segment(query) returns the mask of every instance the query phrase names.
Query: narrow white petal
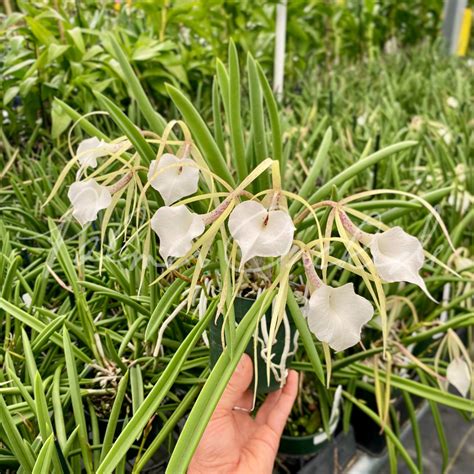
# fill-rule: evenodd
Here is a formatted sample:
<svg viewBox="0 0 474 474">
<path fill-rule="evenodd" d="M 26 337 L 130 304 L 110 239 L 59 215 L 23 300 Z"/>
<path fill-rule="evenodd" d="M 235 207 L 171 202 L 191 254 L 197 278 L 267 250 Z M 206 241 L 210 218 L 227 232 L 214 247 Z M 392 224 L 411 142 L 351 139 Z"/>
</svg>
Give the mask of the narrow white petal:
<svg viewBox="0 0 474 474">
<path fill-rule="evenodd" d="M 73 207 L 73 215 L 79 222 L 82 225 L 95 220 L 99 211 L 108 207 L 112 201 L 112 197 L 107 187 L 100 185 L 93 179 L 89 179 L 88 181 L 76 182 L 71 185 L 68 192 L 68 197 L 70 200 Z"/>
<path fill-rule="evenodd" d="M 199 236 L 204 232 L 205 228 L 202 217 L 188 210 L 185 205 L 173 207 L 164 206 L 158 209 L 152 218 L 151 223 L 151 227 L 157 234 L 160 240 L 160 244 L 159 253 L 167 264 L 169 257 L 182 257 L 191 250 L 193 239 Z"/>
<path fill-rule="evenodd" d="M 168 153 L 161 156 L 158 162 L 154 159 L 150 164 L 148 174 L 148 178 L 152 187 L 160 193 L 166 205 L 168 206 L 184 197 L 192 194 L 196 192 L 198 188 L 199 176 L 199 170 L 193 160 L 188 158 L 180 158 Z"/>
<path fill-rule="evenodd" d="M 228 224 L 230 233 L 237 242 L 241 250 L 242 255 L 241 260 L 241 266 L 250 259 L 257 256 L 264 257 L 274 257 L 286 255 L 289 251 L 292 245 L 295 227 L 288 213 L 281 210 L 272 210 L 268 211 L 263 205 L 255 201 L 246 201 L 236 206 L 229 218 Z"/>
<path fill-rule="evenodd" d="M 450 384 L 452 384 L 459 392 L 464 397 L 466 397 L 470 389 L 472 383 L 471 372 L 469 367 L 465 360 L 461 357 L 457 357 L 452 360 L 449 364 L 447 370 L 447 378 Z"/>
<path fill-rule="evenodd" d="M 342 351 L 356 344 L 360 341 L 362 326 L 368 322 L 373 316 L 373 307 L 369 301 L 355 293 L 351 282 L 339 288 L 333 288 L 324 284 L 313 292 L 305 311 L 309 327 L 318 339 L 329 344 L 330 347 L 336 351 Z"/>
</svg>

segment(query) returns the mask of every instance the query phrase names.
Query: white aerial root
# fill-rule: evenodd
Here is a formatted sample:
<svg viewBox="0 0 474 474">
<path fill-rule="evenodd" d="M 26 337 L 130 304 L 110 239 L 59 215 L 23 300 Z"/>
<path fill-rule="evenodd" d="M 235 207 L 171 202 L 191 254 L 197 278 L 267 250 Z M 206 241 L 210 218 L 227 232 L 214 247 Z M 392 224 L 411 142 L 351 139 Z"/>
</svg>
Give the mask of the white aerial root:
<svg viewBox="0 0 474 474">
<path fill-rule="evenodd" d="M 298 331 L 295 331 L 293 338 L 293 350 L 290 350 L 291 346 L 291 334 L 289 320 L 285 311 L 283 319 L 283 323 L 285 332 L 284 346 L 281 358 L 279 363 L 273 362 L 273 359 L 276 353 L 271 353 L 270 358 L 270 368 L 276 381 L 280 383 L 280 387 L 284 386 L 288 372 L 286 365 L 288 358 L 294 355 L 297 349 Z M 263 360 L 267 360 L 268 350 L 269 350 L 268 343 L 268 332 L 265 314 L 261 320 L 261 331 L 262 337 L 258 339 L 262 346 L 260 353 L 260 355 Z M 278 341 L 275 338 L 274 344 Z"/>
<path fill-rule="evenodd" d="M 199 295 L 199 299 L 197 309 L 199 320 L 203 318 L 206 313 L 207 309 L 207 299 L 205 289 L 200 287 L 196 287 L 200 289 Z M 209 347 L 209 340 L 205 329 L 202 334 L 202 338 L 206 346 Z M 210 285 L 210 280 L 205 280 L 204 284 L 206 287 L 207 291 L 209 291 Z"/>
<path fill-rule="evenodd" d="M 168 326 L 184 307 L 187 303 L 186 299 L 181 302 L 162 324 L 159 331 L 157 341 L 153 353 L 153 357 L 157 357 L 159 353 L 164 332 Z"/>
</svg>

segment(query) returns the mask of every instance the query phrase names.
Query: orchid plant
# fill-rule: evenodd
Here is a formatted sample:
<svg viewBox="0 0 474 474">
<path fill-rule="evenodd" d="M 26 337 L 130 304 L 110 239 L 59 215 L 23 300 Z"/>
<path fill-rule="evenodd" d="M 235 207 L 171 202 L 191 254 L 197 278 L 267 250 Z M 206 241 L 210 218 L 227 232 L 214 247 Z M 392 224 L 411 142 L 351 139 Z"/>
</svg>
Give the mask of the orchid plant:
<svg viewBox="0 0 474 474">
<path fill-rule="evenodd" d="M 115 94 L 113 101 L 98 92 L 82 111 L 100 107 L 104 112 L 81 115 L 58 98 L 53 107 L 74 124 L 69 135 L 71 160 L 64 160 L 63 142 L 32 135 L 25 150 L 6 145 L 8 160 L 2 172 L 0 236 L 0 305 L 3 341 L 0 391 L 1 445 L 0 463 L 11 470 L 42 471 L 65 461 L 73 472 L 124 472 L 133 461 L 133 472 L 142 472 L 153 458 L 168 463 L 165 441 L 179 432 L 167 472 L 183 473 L 204 428 L 243 351 L 251 347 L 259 359 L 258 378 L 285 381 L 287 363 L 307 376 L 308 410 L 297 411 L 296 435 L 312 434 L 314 440 L 327 440 L 337 427 L 366 431 L 370 417 L 386 439 L 392 472 L 400 455 L 412 473 L 422 472 L 423 455 L 419 432 L 412 430 L 418 449 L 413 459 L 400 441 L 398 402 L 402 402 L 416 427 L 415 402 L 426 398 L 435 417 L 439 403 L 472 416 L 472 326 L 473 264 L 469 248 L 468 165 L 468 83 L 456 64 L 442 72 L 445 82 L 431 69 L 431 56 L 425 56 L 423 69 L 404 59 L 396 70 L 380 62 L 350 68 L 306 84 L 316 100 L 306 92 L 281 112 L 258 65 L 250 57 L 243 78 L 233 46 L 229 52 L 229 68 L 218 62 L 212 103 L 201 116 L 186 95 L 171 86 L 166 90 L 183 120 L 167 123 L 156 110 L 166 110 L 149 101 L 119 44 L 112 41 L 113 66 L 127 85 L 127 98 Z M 449 147 L 428 122 L 419 130 L 406 129 L 414 112 L 425 118 L 443 116 L 432 96 L 445 97 L 443 89 L 456 91 L 460 109 L 449 109 L 443 123 L 453 136 Z M 225 348 L 211 370 L 209 360 L 216 333 Z M 446 231 L 431 205 L 444 217 L 457 250 L 450 256 Z M 441 424 L 437 424 L 444 466 L 448 465 L 447 447 Z M 402 105 L 420 92 L 420 104 L 406 110 Z M 50 206 L 38 208 L 38 197 L 50 194 Z M 243 294 L 250 303 L 242 315 L 238 304 Z M 417 139 L 383 148 L 379 145 L 397 142 L 402 137 Z M 131 120 L 120 111 L 129 102 Z M 358 410 L 364 413 L 364 423 L 357 423 Z M 452 276 L 443 261 L 462 276 Z M 321 414 L 319 420 L 310 420 L 309 413 Z M 402 190 L 423 195 L 423 200 Z"/>
<path fill-rule="evenodd" d="M 214 319 L 223 318 L 222 340 L 226 349 L 209 377 L 196 405 L 209 417 L 239 357 L 253 335 L 255 348 L 261 344 L 260 356 L 265 359 L 268 379 L 271 372 L 279 371 L 280 384 L 285 382 L 286 364 L 274 359 L 273 348 L 280 325 L 288 326 L 288 314 L 292 316 L 320 383 L 329 386 L 333 351 L 340 352 L 363 343 L 363 330 L 366 325 L 381 329 L 380 343 L 385 357 L 389 360 L 389 305 L 386 294 L 391 283 L 416 285 L 434 302 L 422 274 L 427 260 L 453 273 L 450 268 L 424 249 L 419 239 L 398 226 L 390 227 L 355 205 L 374 196 L 391 194 L 408 198 L 425 207 L 434 218 L 451 246 L 449 234 L 437 211 L 424 199 L 408 192 L 388 189 L 364 191 L 338 199 L 337 187 L 362 171 L 391 155 L 413 146 L 415 142 L 402 142 L 368 154 L 315 190 L 316 177 L 328 159 L 332 138 L 331 127 L 327 130 L 302 186 L 288 179 L 276 101 L 259 65 L 250 56 L 247 63 L 250 104 L 250 133 L 244 134 L 240 112 L 240 73 L 235 48 L 231 43 L 229 71 L 218 61 L 215 89 L 214 138 L 190 101 L 178 90 L 169 85 L 168 92 L 184 119 L 166 123 L 148 104 L 138 81 L 132 83 L 138 101 L 142 104 L 153 131 L 140 130 L 108 99 L 97 92 L 99 102 L 123 132 L 123 136 L 111 142 L 84 117 L 71 114 L 90 136 L 73 149 L 70 135 L 71 159 L 55 185 L 47 202 L 57 193 L 75 165 L 79 168 L 68 192 L 73 216 L 84 228 L 101 219 L 101 261 L 107 227 L 115 209 L 120 208 L 122 249 L 141 248 L 142 271 L 140 284 L 158 285 L 170 277 L 182 279 L 189 287 L 176 309 L 165 319 L 159 333 L 156 321 L 150 321 L 146 332 L 161 341 L 164 329 L 185 307 L 197 306 L 202 319 L 211 311 Z M 190 417 L 168 467 L 176 466 L 184 452 L 187 463 L 194 449 L 183 449 L 188 445 L 195 447 L 202 431 L 194 431 L 196 417 Z M 233 313 L 234 302 L 238 296 L 252 296 L 256 302 L 237 326 Z M 110 467 L 130 437 L 127 430 L 103 461 Z M 323 373 L 311 333 L 321 342 L 328 373 Z M 290 353 L 290 340 L 294 338 L 288 329 L 285 333 L 286 358 Z M 158 246 L 160 261 L 150 261 L 153 246 Z M 228 131 L 223 130 L 220 113 L 227 119 Z M 158 355 L 161 345 L 157 341 L 152 353 Z M 264 315 L 270 306 L 271 318 L 267 322 Z M 223 138 L 226 132 L 231 140 L 226 144 Z M 356 282 L 346 282 L 351 274 Z M 271 137 L 271 151 L 266 136 Z"/>
<path fill-rule="evenodd" d="M 163 137 L 152 138 L 149 142 L 159 144 L 157 155 L 146 170 L 146 181 L 141 181 L 139 157 L 136 153 L 128 161 L 121 156 L 130 148 L 130 142 L 124 137 L 116 144 L 107 144 L 94 138 L 88 138 L 79 143 L 73 158 L 80 166 L 77 180 L 69 187 L 68 196 L 73 207 L 72 215 L 83 226 L 96 220 L 100 210 L 110 214 L 117 201 L 111 196 L 122 193 L 129 187 L 141 190 L 132 211 L 139 219 L 142 202 L 149 217 L 130 238 L 139 238 L 143 230 L 148 236 L 150 227 L 158 238 L 159 252 L 167 268 L 160 277 L 180 268 L 198 251 L 200 263 L 196 264 L 193 281 L 197 282 L 210 247 L 219 240 L 231 244 L 229 264 L 235 274 L 236 283 L 232 293 L 232 300 L 241 293 L 247 280 L 259 278 L 258 271 L 250 277 L 246 268 L 256 268 L 256 259 L 279 258 L 274 262 L 281 270 L 273 282 L 260 282 L 262 291 L 271 285 L 279 287 L 270 333 L 274 334 L 283 317 L 292 269 L 301 260 L 308 282 L 302 298 L 308 297 L 304 313 L 310 329 L 318 339 L 336 351 L 346 350 L 361 341 L 361 328 L 370 321 L 374 313 L 373 305 L 365 298 L 356 294 L 352 282 L 335 288 L 327 284 L 328 261 L 363 278 L 380 316 L 386 320 L 385 301 L 382 283 L 405 282 L 417 285 L 433 300 L 420 273 L 425 261 L 425 254 L 421 242 L 399 227 L 387 228 L 370 217 L 349 207 L 349 202 L 381 192 L 362 193 L 339 201 L 308 202 L 304 197 L 282 189 L 279 162 L 267 158 L 235 187 L 210 170 L 190 136 L 189 128 L 182 122 L 172 122 L 166 127 Z M 308 221 L 317 228 L 317 239 L 307 243 L 294 237 L 299 234 L 298 224 L 308 225 Z M 351 257 L 351 263 L 330 257 L 329 244 L 342 242 Z M 267 171 L 271 171 L 272 187 L 253 194 L 249 189 Z M 121 168 L 101 176 L 96 172 L 84 178 L 87 168 L 97 168 L 97 159 L 108 158 L 99 168 L 99 172 L 119 161 Z M 377 226 L 382 230 L 371 235 L 356 226 L 349 217 L 351 213 L 361 221 Z M 152 215 L 147 197 L 156 191 L 164 203 Z M 206 200 L 210 209 L 204 213 L 193 212 L 189 204 Z M 182 141 L 168 139 L 175 124 L 180 126 L 186 138 Z M 317 211 L 326 207 L 330 209 L 324 234 Z M 303 210 L 293 218 L 288 209 L 287 200 L 303 205 Z M 437 212 L 425 202 L 440 224 L 449 241 L 449 236 Z M 321 261 L 322 278 L 317 275 L 314 265 L 317 259 Z M 123 176 L 112 185 L 98 184 L 109 182 L 113 176 Z M 223 308 L 226 294 L 222 291 L 219 307 Z M 224 186 L 225 192 L 214 191 L 218 185 Z M 334 220 L 339 236 L 333 236 Z M 328 131 L 326 139 L 332 134 Z"/>
</svg>

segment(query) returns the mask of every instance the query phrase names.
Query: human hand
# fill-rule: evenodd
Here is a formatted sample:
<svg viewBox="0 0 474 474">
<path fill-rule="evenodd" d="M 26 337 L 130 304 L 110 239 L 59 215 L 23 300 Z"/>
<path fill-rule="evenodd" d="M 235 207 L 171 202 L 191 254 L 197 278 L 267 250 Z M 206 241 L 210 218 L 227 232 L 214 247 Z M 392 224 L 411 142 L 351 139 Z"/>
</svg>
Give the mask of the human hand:
<svg viewBox="0 0 474 474">
<path fill-rule="evenodd" d="M 189 466 L 188 474 L 205 474 L 223 473 L 262 474 L 271 473 L 284 427 L 296 397 L 298 384 L 298 375 L 296 371 L 291 370 L 288 375 L 286 385 L 280 390 L 270 393 L 254 419 L 248 411 L 252 407 L 253 394 L 249 386 L 252 380 L 253 372 L 252 359 L 245 353 L 241 359 L 224 392 L 211 418 Z"/>
</svg>

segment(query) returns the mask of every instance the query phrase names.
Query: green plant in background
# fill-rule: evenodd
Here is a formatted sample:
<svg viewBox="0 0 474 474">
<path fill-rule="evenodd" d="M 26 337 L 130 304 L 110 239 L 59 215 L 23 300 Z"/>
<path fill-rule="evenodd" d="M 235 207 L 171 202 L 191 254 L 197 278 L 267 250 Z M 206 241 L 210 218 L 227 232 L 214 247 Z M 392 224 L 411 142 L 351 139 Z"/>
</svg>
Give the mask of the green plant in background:
<svg viewBox="0 0 474 474">
<path fill-rule="evenodd" d="M 328 283 L 342 287 L 355 272 L 357 291 L 370 297 L 374 273 L 357 262 L 361 248 L 345 234 L 354 230 L 332 201 L 340 201 L 349 215 L 396 206 L 374 219 L 363 217 L 366 233 L 379 221 L 392 226 L 395 220 L 416 212 L 417 219 L 411 218 L 414 236 L 423 229 L 426 221 L 416 200 L 375 200 L 359 203 L 339 199 L 351 189 L 371 188 L 372 180 L 366 170 L 392 159 L 388 153 L 399 150 L 410 153 L 409 143 L 369 152 L 347 168 L 348 156 L 339 164 L 333 162 L 330 130 L 325 134 L 315 161 L 296 166 L 282 146 L 279 112 L 263 73 L 250 57 L 246 71 L 249 91 L 249 129 L 242 126 L 240 81 L 240 73 L 235 49 L 231 47 L 229 69 L 218 63 L 213 96 L 213 134 L 188 99 L 171 85 L 168 92 L 190 130 L 181 122 L 182 132 L 165 124 L 153 108 L 115 40 L 111 40 L 119 65 L 152 132 L 140 132 L 114 103 L 98 92 L 94 96 L 124 135 L 112 141 L 90 121 L 98 116 L 83 117 L 59 100 L 56 104 L 94 140 L 80 143 L 62 174 L 56 164 L 54 181 L 41 179 L 41 161 L 29 171 L 37 193 L 21 191 L 27 185 L 13 177 L 12 186 L 3 192 L 6 199 L 17 192 L 25 209 L 36 209 L 28 200 L 57 194 L 41 212 L 64 215 L 70 207 L 61 190 L 71 168 L 80 163 L 79 185 L 95 178 L 106 197 L 101 225 L 82 229 L 72 221 L 60 231 L 50 222 L 51 242 L 41 237 L 41 222 L 35 230 L 19 229 L 4 207 L 8 227 L 3 227 L 3 268 L 8 270 L 0 304 L 6 318 L 4 351 L 9 369 L 3 376 L 6 384 L 0 391 L 6 402 L 2 412 L 9 425 L 4 441 L 14 455 L 1 458 L 4 465 L 42 466 L 44 462 L 65 462 L 77 471 L 80 458 L 88 470 L 101 472 L 124 471 L 126 462 L 134 462 L 136 472 L 142 469 L 168 438 L 172 442 L 178 420 L 195 404 L 169 464 L 170 472 L 183 469 L 240 355 L 253 335 L 255 325 L 274 296 L 284 312 L 285 304 L 299 331 L 305 352 L 298 353 L 294 367 L 317 375 L 317 399 L 321 407 L 321 424 L 314 429 L 328 429 L 328 404 L 337 383 L 345 386 L 346 414 L 352 402 L 385 427 L 393 465 L 398 451 L 415 473 L 417 468 L 397 439 L 388 403 L 392 387 L 472 413 L 472 403 L 436 387 L 407 379 L 402 371 L 420 369 L 433 381 L 437 381 L 433 356 L 413 352 L 408 363 L 397 359 L 409 344 L 422 344 L 434 334 L 471 325 L 474 317 L 467 309 L 448 321 L 412 336 L 441 313 L 437 305 L 427 306 L 426 297 L 415 294 L 412 285 L 399 290 L 385 302 L 387 321 L 374 319 L 362 335 L 366 350 L 356 349 L 330 356 L 329 350 L 314 341 L 295 300 L 285 278 L 292 273 L 293 283 L 301 286 L 304 266 L 293 272 L 287 263 L 262 269 L 264 291 L 236 329 L 233 324 L 231 307 L 240 285 L 231 268 L 237 269 L 237 250 L 222 224 L 241 192 L 243 200 L 264 190 L 280 197 L 282 207 L 288 197 L 290 215 L 297 216 L 297 230 L 304 242 L 315 241 L 305 254 L 324 258 L 343 267 L 323 267 Z M 201 175 L 197 195 L 186 199 L 189 214 L 206 214 L 215 221 L 193 246 L 180 250 L 180 259 L 166 270 L 155 265 L 174 248 L 163 249 L 152 235 L 153 215 L 179 198 L 167 181 L 184 159 L 187 163 L 177 176 L 193 194 L 196 189 L 195 171 Z M 224 311 L 227 348 L 208 376 L 208 348 L 198 340 L 217 311 Z M 445 283 L 467 284 L 462 278 L 446 276 L 444 268 L 427 266 L 429 288 L 439 300 Z M 93 221 L 99 208 L 82 207 L 88 196 L 72 193 L 74 183 L 69 189 L 78 221 Z M 20 270 L 19 246 L 8 238 L 10 231 L 32 241 L 23 256 L 31 261 Z M 355 396 L 355 389 L 376 391 L 377 411 L 363 406 Z M 334 248 L 326 258 L 324 240 L 332 238 L 333 219 L 340 220 Z M 322 171 L 328 173 L 328 155 L 334 172 L 315 192 L 313 184 Z M 437 202 L 449 193 L 450 188 L 425 195 L 425 205 Z M 316 204 L 327 198 L 330 212 L 318 204 L 311 212 L 301 199 Z M 442 244 L 442 259 L 449 254 L 444 236 L 439 235 L 433 245 Z M 52 451 L 48 442 L 50 432 L 56 433 L 60 448 Z M 381 334 L 384 327 L 390 338 L 384 359 Z M 375 387 L 358 380 L 363 374 L 376 380 Z M 54 423 L 49 429 L 45 416 L 51 406 Z M 15 354 L 25 353 L 25 372 L 16 372 L 23 364 Z M 461 226 L 452 237 L 457 246 L 464 230 Z M 310 263 L 305 267 L 311 282 L 317 286 Z M 428 307 L 422 320 L 412 308 Z M 246 236 L 232 235 L 243 250 Z M 22 425 L 21 420 L 37 417 L 38 424 Z M 344 260 L 345 246 L 351 253 L 353 264 Z M 162 158 L 167 151 L 169 163 L 159 171 Z M 272 169 L 273 185 L 262 170 Z M 21 456 L 22 439 L 31 447 Z M 314 219 L 321 222 L 323 234 L 318 234 Z M 446 369 L 437 362 L 436 370 L 443 376 Z M 195 261 L 190 255 L 199 248 L 201 253 Z M 109 418 L 106 430 L 102 429 L 102 417 Z M 342 133 L 337 146 L 341 147 L 345 139 Z M 34 374 L 41 373 L 42 386 Z M 49 337 L 54 346 L 44 346 Z M 73 418 L 64 416 L 72 408 Z M 192 299 L 198 290 L 199 302 Z M 464 294 L 456 302 L 470 298 Z M 27 387 L 34 387 L 33 398 Z M 24 210 L 24 218 L 33 221 Z"/>
<path fill-rule="evenodd" d="M 342 51 L 353 52 L 367 48 L 366 36 L 358 47 L 339 46 L 340 64 L 323 76 L 315 63 L 289 77 L 287 105 L 280 112 L 260 67 L 250 58 L 245 70 L 232 47 L 227 67 L 217 60 L 217 71 L 207 63 L 188 77 L 203 78 L 201 89 L 190 79 L 191 102 L 181 90 L 147 78 L 146 69 L 155 70 L 155 60 L 130 58 L 138 50 L 142 56 L 176 38 L 175 19 L 191 18 L 172 4 L 163 29 L 162 17 L 133 17 L 148 6 L 136 3 L 117 14 L 109 2 L 99 14 L 86 2 L 79 2 L 80 15 L 72 15 L 71 26 L 79 28 L 88 54 L 94 34 L 83 32 L 88 26 L 125 24 L 118 40 L 102 34 L 103 45 L 83 80 L 72 79 L 76 60 L 65 53 L 47 65 L 41 73 L 61 74 L 61 89 L 48 90 L 46 111 L 53 106 L 65 129 L 54 141 L 42 124 L 26 124 L 17 96 L 7 103 L 10 123 L 3 124 L 5 158 L 0 176 L 0 313 L 1 327 L 0 414 L 2 421 L 0 461 L 3 470 L 50 471 L 140 471 L 150 466 L 163 471 L 171 458 L 170 473 L 183 468 L 239 356 L 253 339 L 255 324 L 273 297 L 298 328 L 300 345 L 290 365 L 304 373 L 314 410 L 294 412 L 288 430 L 325 437 L 334 430 L 330 412 L 337 386 L 343 397 L 342 426 L 347 430 L 356 409 L 383 427 L 393 472 L 400 456 L 413 472 L 420 472 L 423 448 L 414 410 L 414 396 L 427 399 L 435 419 L 445 467 L 449 455 L 438 406 L 444 404 L 472 417 L 473 402 L 468 398 L 472 340 L 472 210 L 468 209 L 473 191 L 469 173 L 472 142 L 470 66 L 438 57 L 435 50 L 425 48 L 380 59 L 360 64 L 344 64 Z M 349 222 L 337 228 L 330 221 L 345 218 L 329 200 L 344 205 L 344 211 L 365 234 L 399 226 L 418 238 L 437 258 L 458 272 L 458 276 L 428 259 L 420 272 L 434 298 L 443 303 L 437 306 L 413 285 L 384 284 L 386 322 L 379 312 L 363 327 L 361 344 L 333 354 L 311 334 L 300 309 L 306 278 L 301 259 L 290 271 L 287 263 L 267 256 L 259 265 L 264 292 L 236 328 L 232 323 L 232 301 L 239 287 L 238 247 L 246 240 L 228 232 L 221 213 L 195 240 L 187 257 L 165 266 L 163 242 L 156 239 L 151 220 L 157 211 L 182 205 L 194 216 L 211 213 L 245 182 L 250 185 L 222 211 L 226 213 L 267 189 L 268 205 L 281 177 L 280 212 L 285 212 L 285 199 L 297 229 L 296 237 L 310 245 L 308 258 L 328 260 L 325 268 L 315 270 L 328 286 L 343 289 L 351 281 L 359 296 L 372 300 L 373 272 L 347 258 L 345 245 L 363 255 L 357 243 L 337 235 L 352 229 Z M 222 329 L 228 346 L 210 373 L 206 332 L 218 311 L 226 318 Z M 416 459 L 412 460 L 400 441 L 399 409 L 388 402 L 400 393 L 409 415 L 416 443 Z M 70 197 L 79 206 L 88 196 L 71 192 L 88 179 L 97 179 L 104 209 L 85 207 L 72 218 Z M 169 179 L 183 159 L 192 161 L 181 170 L 190 192 L 179 205 Z M 36 6 L 19 5 L 60 37 L 54 5 L 41 17 Z M 258 31 L 246 29 L 233 8 L 228 27 L 251 44 Z M 199 58 L 228 55 L 221 40 L 200 52 L 197 36 L 191 48 Z M 426 210 L 426 203 L 436 208 L 446 224 L 456 250 L 453 254 L 443 233 Z M 400 140 L 416 140 L 418 144 L 388 155 Z M 37 40 L 23 18 L 18 21 L 31 46 Z M 375 189 L 394 189 L 401 194 L 388 200 L 388 194 L 362 194 Z M 289 193 L 305 198 L 311 205 L 327 200 L 329 206 L 310 209 Z M 167 127 L 166 120 L 175 109 L 184 121 Z M 327 12 L 329 21 L 348 31 L 338 16 Z M 263 47 L 260 58 L 265 69 L 272 54 Z M 448 380 L 466 398 L 446 392 Z M 151 39 L 139 40 L 141 32 L 155 28 Z M 29 111 L 37 106 L 34 82 Z M 370 1 L 361 10 L 370 23 Z M 8 77 L 9 89 L 23 76 Z M 178 77 L 173 84 L 185 89 L 189 86 Z M 312 264 L 305 267 L 316 287 Z M 324 239 L 333 239 L 327 258 Z M 405 193 L 422 195 L 425 205 Z M 265 381 L 268 351 L 263 357 Z M 83 228 L 77 220 L 94 221 Z M 323 238 L 318 233 L 315 218 L 320 222 Z M 382 330 L 389 336 L 384 348 Z M 364 200 L 350 200 L 360 192 Z"/>
<path fill-rule="evenodd" d="M 251 53 L 261 64 L 267 74 L 272 70 L 275 3 L 263 1 L 226 2 L 222 0 L 191 2 L 164 2 L 160 5 L 150 1 L 121 2 L 119 10 L 114 9 L 114 2 L 103 2 L 99 8 L 96 1 L 66 2 L 34 2 L 19 0 L 16 4 L 19 10 L 1 18 L 0 72 L 4 78 L 0 97 L 5 113 L 2 127 L 5 142 L 15 145 L 28 141 L 31 146 L 49 146 L 48 139 L 40 140 L 45 131 L 50 131 L 54 140 L 64 134 L 70 124 L 70 119 L 63 109 L 54 105 L 54 96 L 66 101 L 74 108 L 90 112 L 98 107 L 92 91 L 102 92 L 114 97 L 135 124 L 145 126 L 139 107 L 130 96 L 126 79 L 117 67 L 117 59 L 103 32 L 117 31 L 123 39 L 125 53 L 155 108 L 166 114 L 168 105 L 165 83 L 170 83 L 192 93 L 207 118 L 210 112 L 210 92 L 216 57 L 226 58 L 228 38 L 232 38 L 243 51 Z M 435 37 L 442 8 L 441 0 L 426 2 L 365 2 L 357 0 L 344 2 L 291 2 L 289 6 L 287 75 L 290 80 L 312 60 L 328 64 L 356 57 L 375 57 L 388 41 L 397 41 L 400 46 L 410 46 Z"/>
</svg>

